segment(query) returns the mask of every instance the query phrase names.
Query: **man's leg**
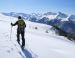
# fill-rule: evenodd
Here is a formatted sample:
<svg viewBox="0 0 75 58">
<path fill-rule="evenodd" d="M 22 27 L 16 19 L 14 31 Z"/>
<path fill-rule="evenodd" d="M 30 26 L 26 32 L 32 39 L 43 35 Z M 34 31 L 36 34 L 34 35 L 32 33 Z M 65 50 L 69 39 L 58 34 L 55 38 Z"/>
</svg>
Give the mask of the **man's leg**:
<svg viewBox="0 0 75 58">
<path fill-rule="evenodd" d="M 24 32 L 21 33 L 22 39 L 22 47 L 26 46 L 25 45 L 25 43 Z"/>
<path fill-rule="evenodd" d="M 20 34 L 18 30 L 17 33 L 17 41 L 20 45 Z"/>
</svg>

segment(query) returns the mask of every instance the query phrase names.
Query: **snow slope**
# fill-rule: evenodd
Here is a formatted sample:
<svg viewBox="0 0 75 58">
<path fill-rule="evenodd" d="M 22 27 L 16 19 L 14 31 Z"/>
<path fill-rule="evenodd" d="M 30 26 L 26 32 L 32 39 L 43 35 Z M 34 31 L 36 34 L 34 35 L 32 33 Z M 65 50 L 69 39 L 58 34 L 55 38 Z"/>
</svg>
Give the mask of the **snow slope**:
<svg viewBox="0 0 75 58">
<path fill-rule="evenodd" d="M 10 24 L 12 20 L 13 24 L 17 19 L 12 17 L 5 16 L 1 14 L 0 15 L 0 26 L 1 24 L 0 29 L 0 58 L 75 58 L 75 43 L 74 43 L 70 41 L 66 38 L 65 37 L 56 35 L 54 31 L 51 29 L 51 26 L 43 24 L 35 23 L 28 21 L 26 21 L 27 26 L 25 32 L 25 34 L 26 46 L 24 50 L 21 50 L 20 46 L 17 44 L 16 39 L 16 30 L 17 26 L 13 27 L 12 26 L 12 31 L 11 33 L 11 28 Z M 35 28 L 36 26 L 37 28 L 37 29 Z M 11 34 L 11 39 L 10 37 Z M 46 32 L 47 31 L 49 32 Z"/>
</svg>

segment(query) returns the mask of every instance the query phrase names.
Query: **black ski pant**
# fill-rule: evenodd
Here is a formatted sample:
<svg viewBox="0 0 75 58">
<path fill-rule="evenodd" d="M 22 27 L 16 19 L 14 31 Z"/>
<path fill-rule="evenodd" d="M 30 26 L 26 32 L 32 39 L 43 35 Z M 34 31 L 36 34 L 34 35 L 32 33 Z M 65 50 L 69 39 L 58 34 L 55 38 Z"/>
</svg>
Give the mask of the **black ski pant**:
<svg viewBox="0 0 75 58">
<path fill-rule="evenodd" d="M 17 40 L 19 44 L 20 42 L 20 36 L 21 34 L 22 42 L 22 47 L 25 46 L 25 40 L 24 36 L 25 32 L 24 34 L 24 29 L 17 29 Z"/>
</svg>

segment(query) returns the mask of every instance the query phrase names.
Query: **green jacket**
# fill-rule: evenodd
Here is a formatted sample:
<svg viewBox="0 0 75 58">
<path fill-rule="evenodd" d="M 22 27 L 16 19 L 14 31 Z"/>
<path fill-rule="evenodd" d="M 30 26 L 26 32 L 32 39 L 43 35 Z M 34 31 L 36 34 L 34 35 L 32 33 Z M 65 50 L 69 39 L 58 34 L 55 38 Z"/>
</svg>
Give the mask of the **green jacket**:
<svg viewBox="0 0 75 58">
<path fill-rule="evenodd" d="M 18 25 L 18 28 L 25 28 L 26 27 L 26 23 L 24 22 L 25 21 L 21 19 L 19 20 L 15 22 L 17 23 L 11 24 L 13 26 Z"/>
</svg>

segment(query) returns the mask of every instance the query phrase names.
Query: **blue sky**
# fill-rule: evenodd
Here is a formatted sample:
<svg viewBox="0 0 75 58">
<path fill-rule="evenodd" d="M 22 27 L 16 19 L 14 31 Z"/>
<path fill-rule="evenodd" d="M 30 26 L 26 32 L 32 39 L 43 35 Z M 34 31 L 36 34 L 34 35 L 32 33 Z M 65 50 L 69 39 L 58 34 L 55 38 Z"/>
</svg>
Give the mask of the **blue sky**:
<svg viewBox="0 0 75 58">
<path fill-rule="evenodd" d="M 74 14 L 75 12 L 75 0 L 0 0 L 0 12 L 17 12 L 30 13 L 39 13 L 50 12 L 48 11 L 53 12 L 59 12 L 59 11 L 67 13 Z"/>
</svg>

